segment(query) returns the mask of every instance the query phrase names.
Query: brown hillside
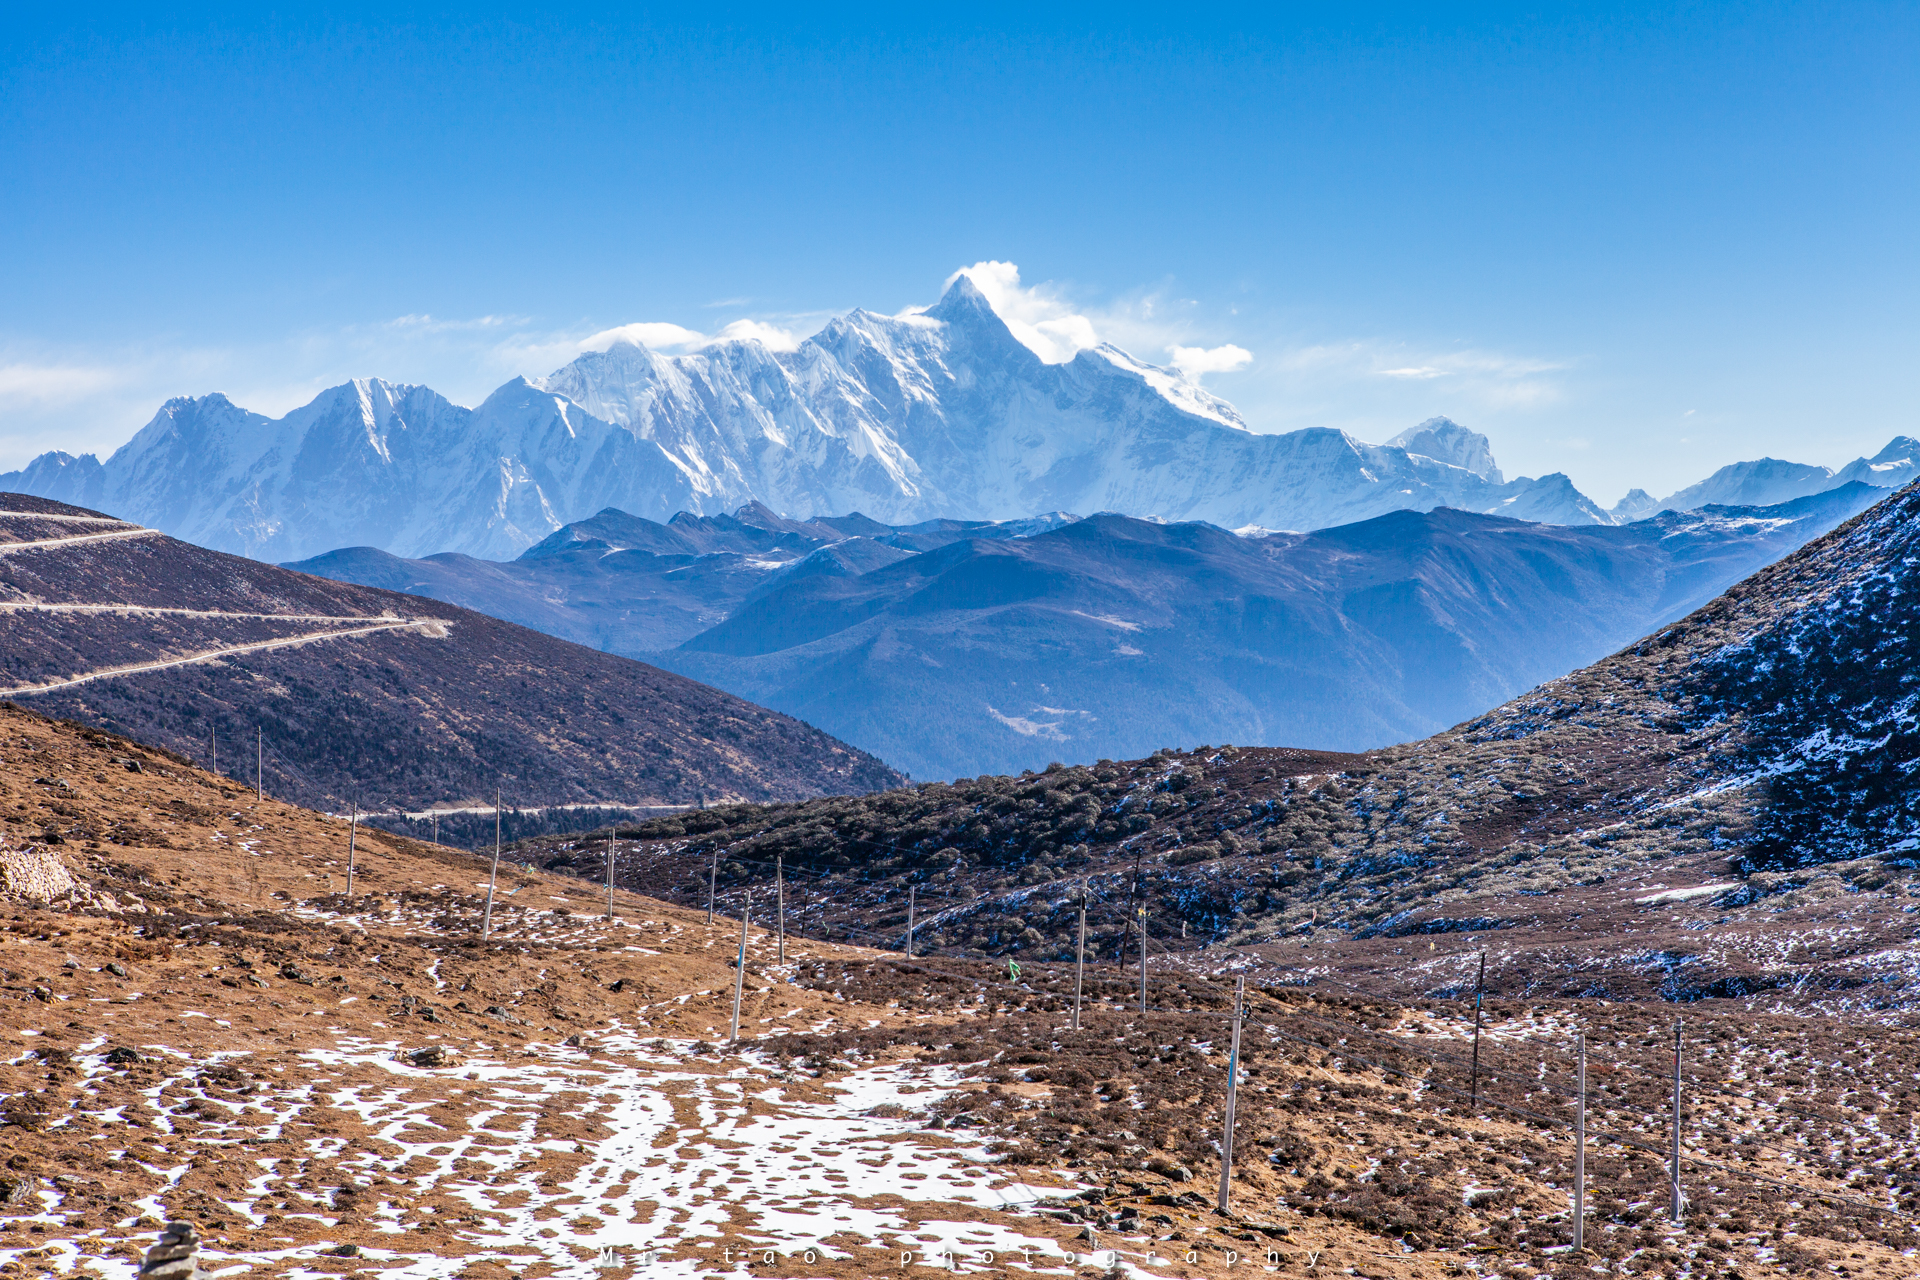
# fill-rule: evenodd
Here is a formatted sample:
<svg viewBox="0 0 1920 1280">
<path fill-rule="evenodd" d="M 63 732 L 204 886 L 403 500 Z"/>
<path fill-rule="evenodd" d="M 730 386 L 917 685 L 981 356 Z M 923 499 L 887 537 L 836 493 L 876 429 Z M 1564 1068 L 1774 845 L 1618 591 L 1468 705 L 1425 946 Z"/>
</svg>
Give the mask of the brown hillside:
<svg viewBox="0 0 1920 1280">
<path fill-rule="evenodd" d="M 0 855 L 9 895 L 0 900 L 0 1274 L 124 1274 L 168 1218 L 196 1223 L 207 1268 L 224 1274 L 552 1276 L 591 1268 L 610 1247 L 615 1278 L 654 1264 L 731 1271 L 750 1248 L 753 1271 L 780 1276 L 929 1275 L 951 1250 L 963 1269 L 1058 1274 L 1121 1261 L 1144 1276 L 1229 1278 L 1270 1260 L 1285 1274 L 1580 1274 L 1591 1264 L 1649 1275 L 1893 1274 L 1913 1237 L 1913 1036 L 1894 1030 L 1866 1039 L 1836 1023 L 1703 1011 L 1689 1022 L 1686 1224 L 1661 1222 L 1665 1021 L 1628 1006 L 1585 1011 L 1595 1050 L 1590 1258 L 1566 1258 L 1570 1009 L 1549 999 L 1489 1008 L 1478 1115 L 1464 1103 L 1467 1034 L 1456 1007 L 1255 988 L 1243 1048 L 1234 1214 L 1213 1212 L 1227 990 L 1187 974 L 1156 977 L 1147 1015 L 1133 1010 L 1130 974 L 1095 970 L 1079 1032 L 1070 1031 L 1071 968 L 926 961 L 829 944 L 750 933 L 742 1052 L 715 1052 L 728 1024 L 738 924 L 619 893 L 609 922 L 602 889 L 577 879 L 509 870 L 501 882 L 491 938 L 479 937 L 486 863 L 472 856 L 362 830 L 346 896 L 346 828 L 110 735 L 0 709 Z M 51 846 L 30 836 L 78 809 L 95 834 Z"/>
<path fill-rule="evenodd" d="M 431 600 L 320 579 L 186 544 L 129 524 L 40 499 L 0 494 L 0 696 L 151 742 L 205 763 L 217 744 L 222 771 L 252 782 L 258 731 L 268 791 L 343 812 L 352 801 L 379 812 L 491 807 L 496 786 L 518 807 L 691 805 L 723 799 L 791 799 L 895 785 L 902 778 L 880 762 L 797 721 L 681 677 Z M 491 812 L 465 833 L 491 839 Z"/>
</svg>

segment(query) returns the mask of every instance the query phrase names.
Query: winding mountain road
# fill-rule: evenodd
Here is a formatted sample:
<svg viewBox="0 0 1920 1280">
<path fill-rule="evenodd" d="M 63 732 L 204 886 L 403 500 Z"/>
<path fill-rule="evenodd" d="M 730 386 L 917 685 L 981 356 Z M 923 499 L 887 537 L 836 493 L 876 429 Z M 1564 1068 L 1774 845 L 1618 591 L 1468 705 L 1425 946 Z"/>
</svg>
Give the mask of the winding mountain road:
<svg viewBox="0 0 1920 1280">
<path fill-rule="evenodd" d="M 446 620 L 435 618 L 409 618 L 382 621 L 374 625 L 321 631 L 215 648 L 173 658 L 100 670 L 57 681 L 0 690 L 0 698 L 22 697 L 71 687 L 103 679 L 133 675 L 214 660 L 222 657 L 259 652 L 320 641 L 361 636 L 386 631 L 419 627 L 429 635 L 435 627 L 443 637 L 447 626 Z"/>
<path fill-rule="evenodd" d="M 9 555 L 24 551 L 65 548 L 85 544 L 127 539 L 165 536 L 159 530 L 144 528 L 134 528 L 96 533 L 75 535 L 62 538 L 17 542 L 0 542 L 0 555 Z"/>
</svg>

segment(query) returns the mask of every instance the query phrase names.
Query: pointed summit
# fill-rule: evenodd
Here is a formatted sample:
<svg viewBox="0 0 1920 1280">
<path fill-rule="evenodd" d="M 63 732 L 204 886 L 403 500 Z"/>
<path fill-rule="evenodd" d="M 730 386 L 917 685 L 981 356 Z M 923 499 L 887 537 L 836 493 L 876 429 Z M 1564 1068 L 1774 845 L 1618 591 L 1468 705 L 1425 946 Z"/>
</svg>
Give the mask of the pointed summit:
<svg viewBox="0 0 1920 1280">
<path fill-rule="evenodd" d="M 1011 368 L 1026 370 L 1042 362 L 1040 356 L 1018 338 L 992 305 L 987 296 L 964 271 L 954 279 L 936 305 L 924 313 L 928 318 L 946 323 L 958 346 L 970 348 L 975 358 L 1003 361 Z"/>
<path fill-rule="evenodd" d="M 936 304 L 925 313 L 929 317 L 951 323 L 964 321 L 970 318 L 990 317 L 999 319 L 986 295 L 964 271 L 957 275 Z"/>
</svg>

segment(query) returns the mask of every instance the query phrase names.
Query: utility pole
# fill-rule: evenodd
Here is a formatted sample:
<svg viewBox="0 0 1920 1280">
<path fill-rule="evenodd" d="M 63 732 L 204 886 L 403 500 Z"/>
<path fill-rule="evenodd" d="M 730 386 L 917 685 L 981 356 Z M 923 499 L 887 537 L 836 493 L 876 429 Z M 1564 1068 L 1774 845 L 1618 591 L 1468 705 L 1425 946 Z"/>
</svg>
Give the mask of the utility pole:
<svg viewBox="0 0 1920 1280">
<path fill-rule="evenodd" d="M 1684 1198 L 1681 1187 L 1680 1166 L 1681 1152 L 1682 1098 L 1681 1088 L 1682 1054 L 1682 1021 L 1676 1018 L 1673 1057 L 1674 1061 L 1670 1182 L 1670 1211 L 1673 1222 L 1680 1223 L 1684 1215 Z"/>
<path fill-rule="evenodd" d="M 1238 1054 L 1243 1016 L 1245 977 L 1237 975 L 1232 1020 L 1231 1042 L 1222 1144 L 1222 1164 L 1217 1206 L 1222 1215 L 1230 1214 L 1230 1197 L 1237 1090 Z"/>
<path fill-rule="evenodd" d="M 218 775 L 217 760 L 217 729 L 210 716 L 209 726 L 210 732 L 210 772 Z"/>
<path fill-rule="evenodd" d="M 256 806 L 260 804 L 263 799 L 263 732 L 257 725 L 256 734 Z"/>
<path fill-rule="evenodd" d="M 1587 1087 L 1586 1080 L 1586 1055 L 1584 1032 L 1577 1035 L 1578 1071 L 1578 1093 L 1576 1117 L 1576 1146 L 1574 1166 L 1574 1217 L 1572 1251 L 1576 1254 L 1582 1252 L 1584 1245 L 1586 1126 Z"/>
<path fill-rule="evenodd" d="M 718 847 L 713 852 L 710 868 L 709 897 L 707 907 L 707 926 L 712 926 L 714 922 L 715 900 L 717 880 Z"/>
<path fill-rule="evenodd" d="M 778 943 L 778 964 L 784 966 L 786 962 L 784 916 L 784 865 L 783 854 L 776 854 L 776 888 Z"/>
<path fill-rule="evenodd" d="M 1478 1068 L 1480 1045 L 1485 968 L 1485 951 L 1480 954 L 1479 975 L 1476 986 L 1476 994 L 1474 1018 L 1474 1036 L 1472 1056 L 1472 1081 L 1470 1093 L 1470 1114 L 1477 1114 Z"/>
<path fill-rule="evenodd" d="M 1080 1029 L 1080 1018 L 1086 950 L 1087 887 L 1084 882 L 1079 909 L 1074 996 L 1071 1029 L 1076 1032 Z"/>
<path fill-rule="evenodd" d="M 909 885 L 909 902 L 905 946 L 905 954 L 910 960 L 913 956 L 916 886 Z"/>
<path fill-rule="evenodd" d="M 347 884 L 347 897 L 351 901 L 354 890 L 357 823 L 357 797 L 352 803 L 350 822 L 349 857 Z"/>
<path fill-rule="evenodd" d="M 1140 953 L 1139 958 L 1139 1011 L 1143 1017 L 1147 1012 L 1147 950 L 1146 907 L 1142 903 L 1137 909 L 1137 913 L 1140 937 L 1139 942 Z"/>
<path fill-rule="evenodd" d="M 606 863 L 606 888 L 607 896 L 606 917 L 610 922 L 614 917 L 613 893 L 614 889 L 614 854 L 615 840 L 610 837 L 607 844 Z"/>
<path fill-rule="evenodd" d="M 497 874 L 501 853 L 501 798 L 498 789 L 496 795 L 496 846 L 491 867 L 489 884 L 483 917 L 483 941 L 490 937 L 492 910 L 497 882 Z"/>
<path fill-rule="evenodd" d="M 739 1027 L 743 990 L 745 958 L 752 890 L 748 888 L 743 905 L 739 946 L 736 965 L 736 988 L 734 997 L 730 1043 L 737 1045 L 739 1037 Z"/>
<path fill-rule="evenodd" d="M 436 846 L 439 844 L 437 835 L 439 814 L 437 810 L 432 812 L 432 841 Z"/>
</svg>

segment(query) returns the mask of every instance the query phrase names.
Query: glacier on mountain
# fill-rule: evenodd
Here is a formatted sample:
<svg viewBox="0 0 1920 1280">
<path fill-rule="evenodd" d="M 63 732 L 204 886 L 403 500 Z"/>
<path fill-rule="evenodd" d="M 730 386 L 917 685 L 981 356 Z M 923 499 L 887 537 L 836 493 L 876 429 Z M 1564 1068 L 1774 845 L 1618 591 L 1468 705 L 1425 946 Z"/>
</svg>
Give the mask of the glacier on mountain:
<svg viewBox="0 0 1920 1280">
<path fill-rule="evenodd" d="M 1504 482 L 1484 438 L 1442 418 L 1424 422 L 1391 445 L 1369 445 L 1331 428 L 1260 435 L 1229 404 L 1184 378 L 1103 344 L 1049 364 L 1018 340 L 967 275 L 958 276 L 932 309 L 895 317 L 854 310 L 786 352 L 749 337 L 670 357 L 624 339 L 536 380 L 516 378 L 469 410 L 426 388 L 357 379 L 276 420 L 244 410 L 220 394 L 173 400 L 106 462 L 51 453 L 0 480 L 1 487 L 100 508 L 206 546 L 279 562 L 361 544 L 412 557 L 447 551 L 506 560 L 563 526 L 609 506 L 661 522 L 681 511 L 719 515 L 756 500 L 795 518 L 860 512 L 895 525 L 935 518 L 1006 520 L 1042 511 L 1115 512 L 1239 528 L 1319 529 L 1402 509 L 1448 507 L 1560 524 L 1615 523 L 1562 474 Z"/>
</svg>

